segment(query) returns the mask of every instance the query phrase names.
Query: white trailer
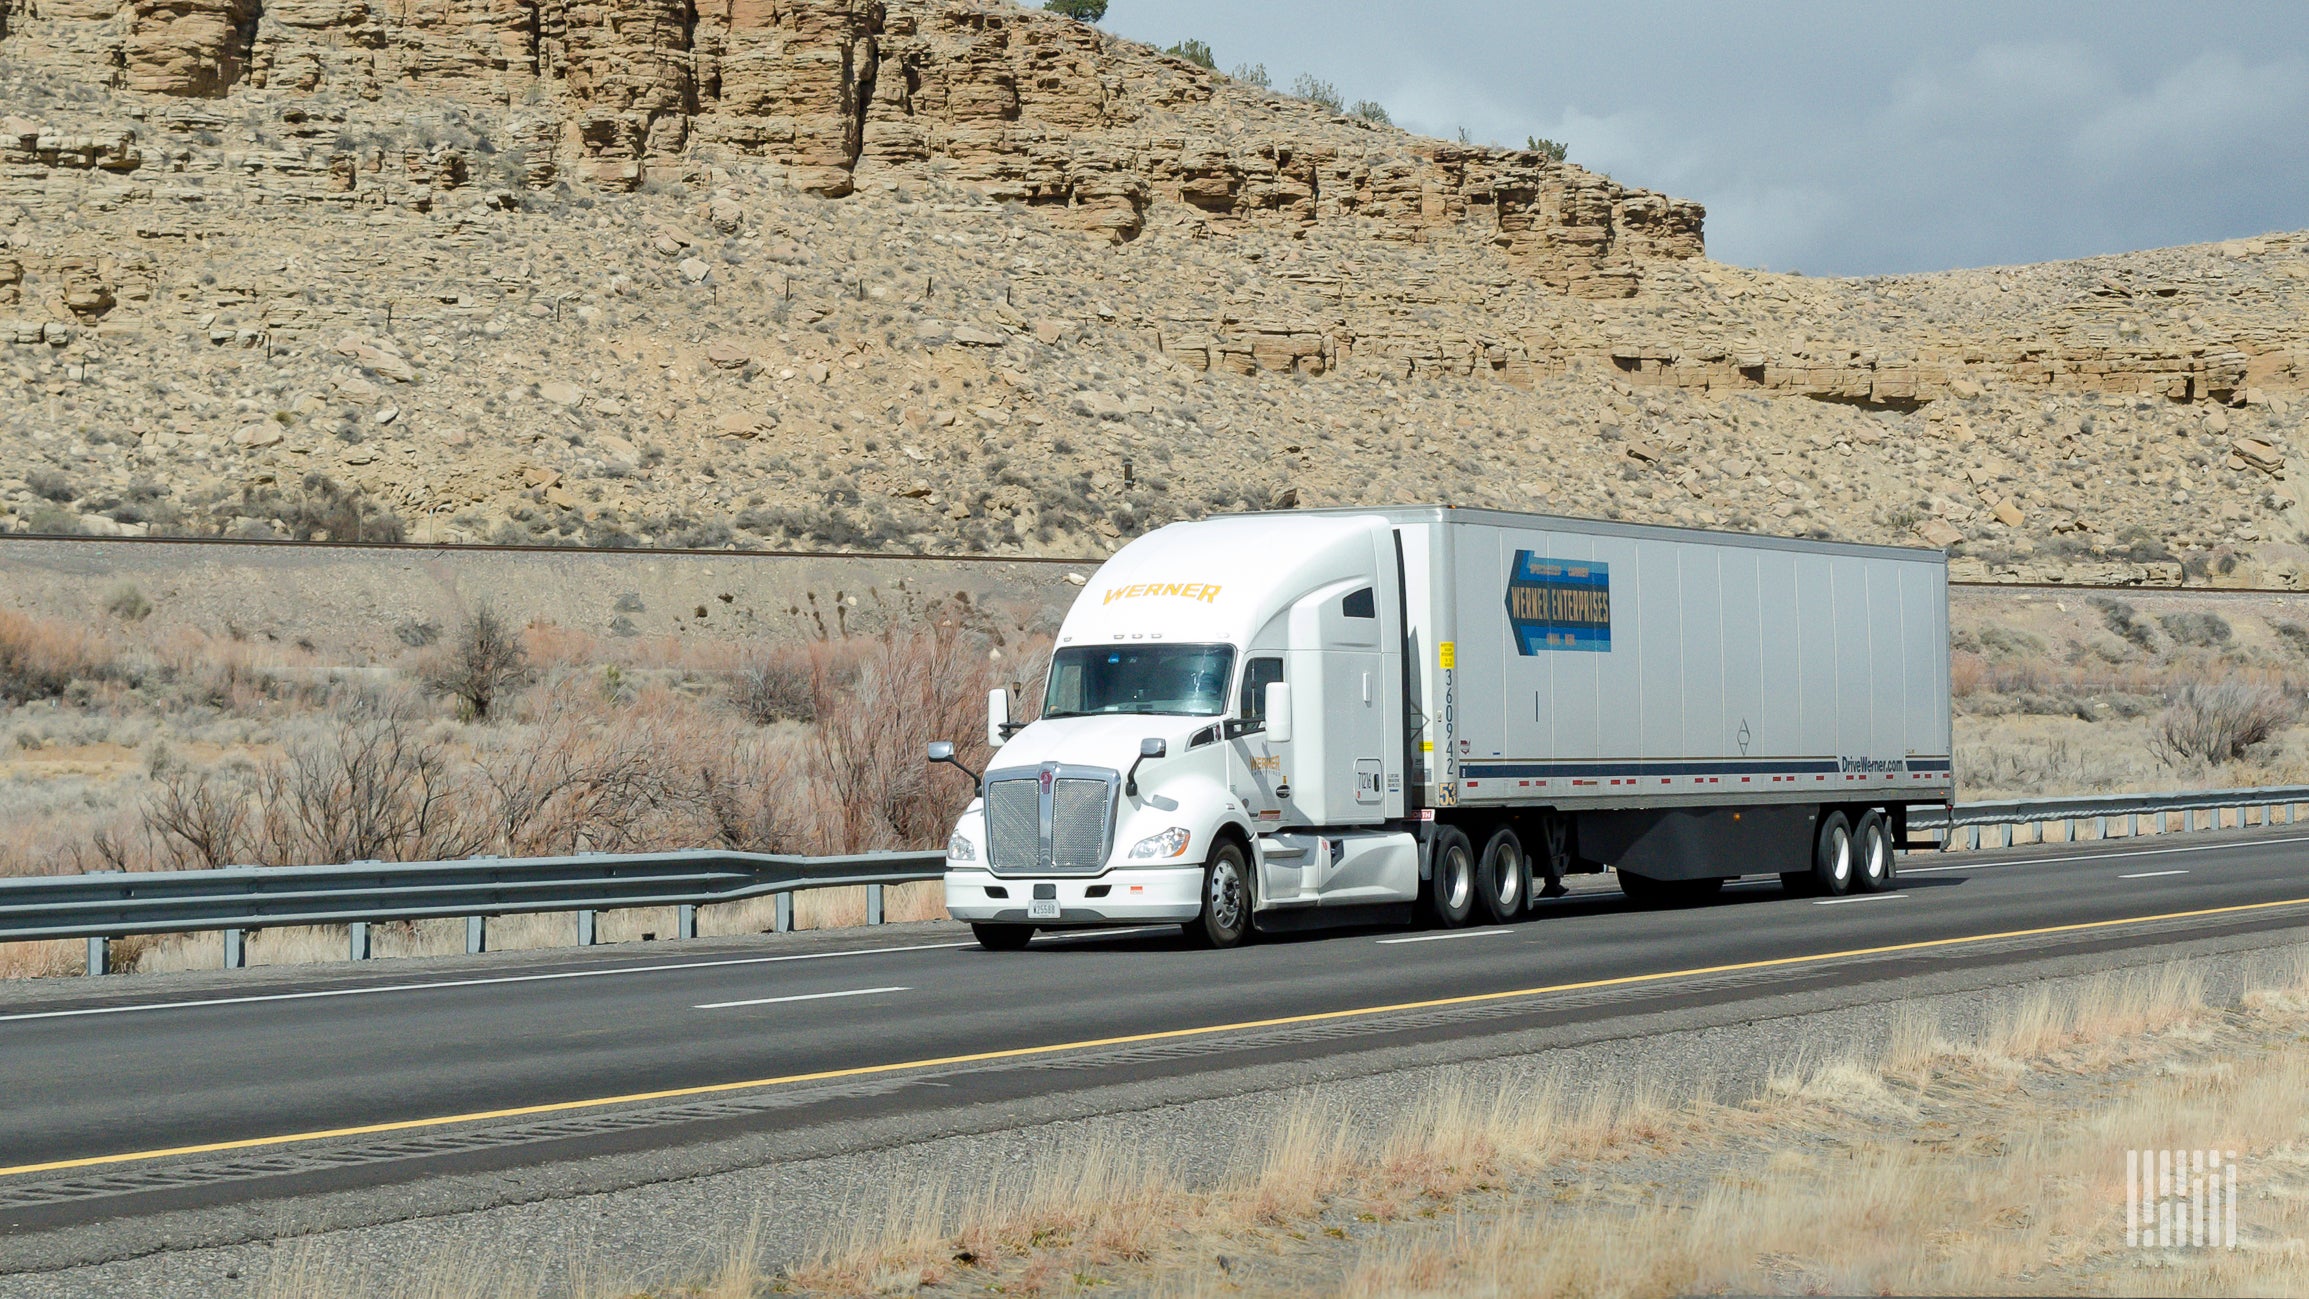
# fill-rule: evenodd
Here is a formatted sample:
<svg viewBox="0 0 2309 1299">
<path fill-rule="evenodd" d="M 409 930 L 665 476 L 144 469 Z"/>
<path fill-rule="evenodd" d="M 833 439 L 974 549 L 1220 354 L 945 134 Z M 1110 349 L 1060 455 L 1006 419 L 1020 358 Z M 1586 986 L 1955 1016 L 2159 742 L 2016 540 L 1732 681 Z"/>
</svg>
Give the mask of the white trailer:
<svg viewBox="0 0 2309 1299">
<path fill-rule="evenodd" d="M 1206 942 L 1230 946 L 1254 931 L 1420 915 L 1442 925 L 1513 919 L 1575 872 L 1612 869 L 1628 896 L 1648 903 L 1697 899 L 1742 874 L 1776 873 L 1792 888 L 1834 893 L 1890 887 L 1909 805 L 1952 802 L 1945 558 L 1938 552 L 1437 507 L 1251 514 L 1175 524 L 1133 541 L 1097 571 L 1061 627 L 1038 721 L 1013 728 L 1007 695 L 989 699 L 995 756 L 949 844 L 946 903 L 990 947 L 1022 946 L 1036 929 L 1175 921 Z"/>
</svg>

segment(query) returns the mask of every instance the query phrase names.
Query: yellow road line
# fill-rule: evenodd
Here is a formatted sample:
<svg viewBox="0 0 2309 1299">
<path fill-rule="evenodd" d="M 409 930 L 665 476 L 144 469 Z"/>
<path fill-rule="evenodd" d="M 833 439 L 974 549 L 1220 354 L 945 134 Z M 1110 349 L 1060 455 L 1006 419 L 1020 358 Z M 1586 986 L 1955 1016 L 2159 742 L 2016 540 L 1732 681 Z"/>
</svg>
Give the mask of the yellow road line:
<svg viewBox="0 0 2309 1299">
<path fill-rule="evenodd" d="M 252 1149 L 667 1100 L 1053 1054 L 1260 1029 L 1541 996 L 1553 994 L 2016 939 L 2309 905 L 2309 897 L 1883 945 L 1810 955 L 1777 958 L 1382 1005 L 981 1052 L 570 1101 L 566 1101 L 6 1167 L 0 1167 L 2 1177 L 157 1160 L 172 1157 Z"/>
</svg>

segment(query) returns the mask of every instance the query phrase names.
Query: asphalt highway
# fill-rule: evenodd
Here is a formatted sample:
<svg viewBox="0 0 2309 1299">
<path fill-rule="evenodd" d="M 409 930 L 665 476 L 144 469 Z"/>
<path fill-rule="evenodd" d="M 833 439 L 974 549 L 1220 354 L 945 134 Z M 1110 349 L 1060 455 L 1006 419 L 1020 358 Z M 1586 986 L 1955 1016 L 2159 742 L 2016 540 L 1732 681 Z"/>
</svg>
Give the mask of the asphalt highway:
<svg viewBox="0 0 2309 1299">
<path fill-rule="evenodd" d="M 838 1119 L 922 1111 L 1276 1058 L 1456 1039 L 1651 1005 L 1884 978 L 2042 953 L 2309 925 L 2309 835 L 2279 829 L 2249 838 L 2162 837 L 1905 860 L 1897 892 L 1830 900 L 1788 896 L 1774 881 L 1737 884 L 1706 906 L 1645 911 L 1598 890 L 1547 903 L 1522 924 L 1452 931 L 1358 930 L 1269 939 L 1228 953 L 1192 949 L 1172 929 L 1041 938 L 1022 953 L 983 952 L 947 926 L 758 939 L 712 950 L 624 947 L 399 974 L 390 966 L 170 980 L 95 979 L 63 996 L 0 989 L 0 1233 L 424 1176 L 440 1167 L 505 1167 Z"/>
</svg>

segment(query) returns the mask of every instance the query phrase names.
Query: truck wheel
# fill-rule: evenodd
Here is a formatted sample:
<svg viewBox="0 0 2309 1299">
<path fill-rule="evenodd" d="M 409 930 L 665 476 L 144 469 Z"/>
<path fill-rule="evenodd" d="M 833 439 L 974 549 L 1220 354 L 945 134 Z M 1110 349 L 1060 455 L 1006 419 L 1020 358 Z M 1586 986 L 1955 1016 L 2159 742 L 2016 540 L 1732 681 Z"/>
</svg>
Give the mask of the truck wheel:
<svg viewBox="0 0 2309 1299">
<path fill-rule="evenodd" d="M 1243 944 L 1250 930 L 1251 900 L 1243 847 L 1231 838 L 1219 840 L 1205 866 L 1201 915 L 1181 926 L 1189 940 L 1210 948 L 1231 948 Z"/>
<path fill-rule="evenodd" d="M 1427 915 L 1434 923 L 1447 928 L 1465 926 L 1475 907 L 1475 862 L 1473 849 L 1465 834 L 1453 827 L 1442 827 L 1437 830 L 1431 845 L 1432 876 L 1427 891 Z"/>
<path fill-rule="evenodd" d="M 1862 892 L 1879 892 L 1893 888 L 1896 869 L 1887 819 L 1881 811 L 1872 809 L 1864 814 L 1853 831 L 1854 869 L 1854 888 Z"/>
<path fill-rule="evenodd" d="M 1517 918 L 1527 907 L 1530 875 L 1529 865 L 1518 837 L 1512 829 L 1501 828 L 1489 837 L 1481 855 L 1477 876 L 1477 900 L 1485 917 L 1493 923 L 1507 923 Z"/>
<path fill-rule="evenodd" d="M 1016 951 L 1025 949 L 1035 932 L 1034 927 L 1025 925 L 973 922 L 971 926 L 975 938 L 982 948 L 992 951 Z"/>
<path fill-rule="evenodd" d="M 1840 896 L 1849 892 L 1853 884 L 1855 855 L 1851 823 L 1842 811 L 1831 811 L 1823 816 L 1817 829 L 1811 891 L 1828 896 Z"/>
</svg>

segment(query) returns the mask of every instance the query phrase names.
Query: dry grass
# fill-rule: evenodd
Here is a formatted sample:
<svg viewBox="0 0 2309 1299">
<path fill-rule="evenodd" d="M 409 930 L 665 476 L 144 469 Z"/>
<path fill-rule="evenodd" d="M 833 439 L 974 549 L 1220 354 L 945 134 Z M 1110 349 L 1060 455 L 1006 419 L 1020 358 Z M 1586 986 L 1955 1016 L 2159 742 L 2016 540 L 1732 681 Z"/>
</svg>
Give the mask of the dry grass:
<svg viewBox="0 0 2309 1299">
<path fill-rule="evenodd" d="M 1133 1153 L 1095 1137 L 1006 1180 L 917 1187 L 807 1267 L 760 1281 L 807 1293 L 1071 1292 L 1083 1279 L 1164 1293 L 1523 1294 L 1653 1295 L 1694 1291 L 1971 1293 L 2103 1287 L 2298 1294 L 2309 1281 L 2309 1203 L 2273 1196 L 2245 1215 L 2264 1248 L 2195 1261 L 2127 1256 L 2121 1249 L 2125 1147 L 2224 1145 L 2283 1168 L 2309 1125 L 2309 1057 L 2296 1038 L 2309 1024 L 2309 984 L 2297 978 L 2226 1013 L 2207 1010 L 2197 976 L 2172 969 L 2022 997 L 1980 1033 L 1953 1041 L 1928 1020 L 1910 1019 L 1876 1059 L 1837 1057 L 1786 1070 L 1759 1098 L 1736 1106 L 1581 1091 L 1564 1077 L 1522 1080 L 1505 1106 L 1496 1087 L 1445 1086 L 1380 1136 L 1315 1094 L 1279 1113 L 1270 1144 L 1214 1188 L 1182 1185 L 1157 1151 Z"/>
<path fill-rule="evenodd" d="M 16 703 L 61 698 L 75 682 L 94 682 L 110 675 L 113 667 L 110 649 L 86 628 L 31 617 L 11 610 L 0 610 L 0 699 Z"/>
</svg>

